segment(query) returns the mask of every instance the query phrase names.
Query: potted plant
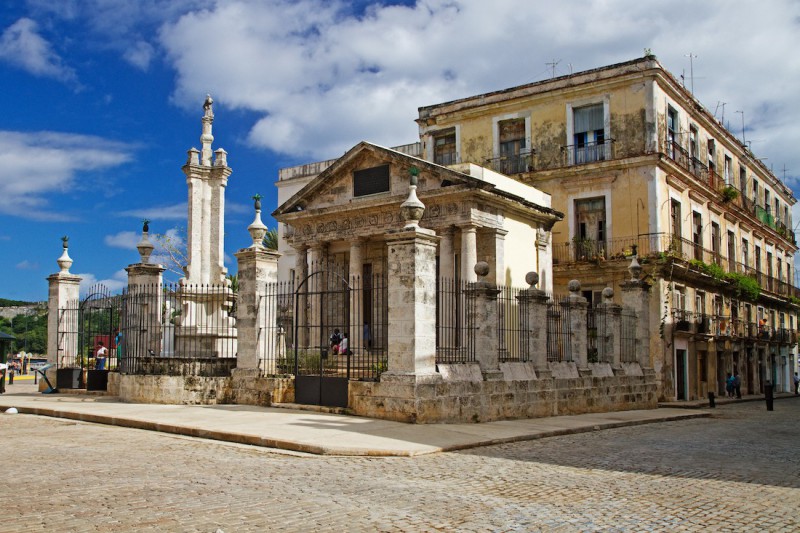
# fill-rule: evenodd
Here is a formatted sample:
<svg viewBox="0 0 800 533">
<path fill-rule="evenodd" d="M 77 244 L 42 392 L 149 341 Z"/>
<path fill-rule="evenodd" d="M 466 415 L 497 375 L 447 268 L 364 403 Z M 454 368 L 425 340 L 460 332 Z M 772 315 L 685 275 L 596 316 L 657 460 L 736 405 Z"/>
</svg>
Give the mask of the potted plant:
<svg viewBox="0 0 800 533">
<path fill-rule="evenodd" d="M 736 199 L 739 195 L 739 191 L 731 185 L 726 185 L 722 190 L 722 194 L 723 202 L 730 202 Z"/>
</svg>

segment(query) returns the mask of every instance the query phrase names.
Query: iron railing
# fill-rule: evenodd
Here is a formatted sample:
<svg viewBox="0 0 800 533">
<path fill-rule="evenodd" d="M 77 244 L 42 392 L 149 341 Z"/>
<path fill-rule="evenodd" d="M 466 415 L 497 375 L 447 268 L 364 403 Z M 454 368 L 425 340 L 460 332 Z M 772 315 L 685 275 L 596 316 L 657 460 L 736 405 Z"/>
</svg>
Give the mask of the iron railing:
<svg viewBox="0 0 800 533">
<path fill-rule="evenodd" d="M 547 305 L 547 360 L 550 362 L 571 362 L 574 360 L 571 340 L 571 329 L 570 325 L 571 311 L 571 306 L 568 300 L 569 296 L 553 296 Z"/>
<path fill-rule="evenodd" d="M 123 341 L 121 372 L 131 374 L 227 376 L 235 365 L 237 349 L 237 332 L 234 318 L 236 295 L 227 284 L 212 285 L 164 284 L 131 286 L 122 294 L 122 311 L 121 330 Z"/>
<path fill-rule="evenodd" d="M 486 162 L 491 169 L 497 172 L 508 175 L 534 171 L 532 152 L 518 154 L 501 156 L 487 159 Z"/>
<path fill-rule="evenodd" d="M 437 280 L 436 295 L 436 364 L 471 363 L 476 362 L 476 346 L 475 341 L 476 325 L 474 321 L 476 300 L 467 289 L 468 282 L 456 279 L 440 278 Z"/>
<path fill-rule="evenodd" d="M 518 297 L 523 289 L 503 286 L 496 286 L 499 291 L 497 300 L 498 357 L 500 362 L 523 362 L 531 360 L 531 354 L 528 353 L 526 340 L 528 331 L 528 323 L 527 310 L 524 306 L 520 306 Z"/>
<path fill-rule="evenodd" d="M 581 145 L 572 145 L 562 146 L 561 150 L 565 158 L 564 165 L 579 165 L 602 161 L 611 160 L 613 156 L 612 150 L 615 139 L 608 139 L 600 142 L 591 142 Z"/>
</svg>

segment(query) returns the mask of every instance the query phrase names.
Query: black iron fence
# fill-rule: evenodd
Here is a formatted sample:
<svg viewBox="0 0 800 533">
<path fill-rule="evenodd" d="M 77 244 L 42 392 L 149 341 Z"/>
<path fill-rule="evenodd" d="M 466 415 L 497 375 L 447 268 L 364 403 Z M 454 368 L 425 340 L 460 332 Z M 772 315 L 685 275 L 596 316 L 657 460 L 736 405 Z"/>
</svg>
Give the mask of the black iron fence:
<svg viewBox="0 0 800 533">
<path fill-rule="evenodd" d="M 137 374 L 218 376 L 227 376 L 235 365 L 237 349 L 237 332 L 233 314 L 237 297 L 228 285 L 153 284 L 131 286 L 123 293 L 121 310 L 122 358 L 119 368 L 122 373 Z"/>
<path fill-rule="evenodd" d="M 436 292 L 436 364 L 468 363 L 476 362 L 476 348 L 475 339 L 476 325 L 474 321 L 476 300 L 467 289 L 468 282 L 456 279 L 438 278 Z"/>
<path fill-rule="evenodd" d="M 107 288 L 101 285 L 95 285 L 90 288 L 86 297 L 58 310 L 57 345 L 56 368 L 70 368 L 108 370 L 118 368 L 118 353 L 117 346 L 120 323 L 122 301 L 120 295 L 111 295 Z"/>
<path fill-rule="evenodd" d="M 529 334 L 528 319 L 527 315 L 529 311 L 526 306 L 521 306 L 518 297 L 523 289 L 503 286 L 498 286 L 497 307 L 498 354 L 500 362 L 522 362 L 531 360 L 532 356 L 527 349 L 527 339 Z"/>
<path fill-rule="evenodd" d="M 636 313 L 632 310 L 623 308 L 620 317 L 620 361 L 624 363 L 628 362 L 632 363 L 638 361 L 637 354 L 637 342 L 636 335 L 638 322 Z"/>
<path fill-rule="evenodd" d="M 573 354 L 571 338 L 571 306 L 568 301 L 568 296 L 553 296 L 547 305 L 547 360 L 550 362 L 573 362 Z"/>
</svg>

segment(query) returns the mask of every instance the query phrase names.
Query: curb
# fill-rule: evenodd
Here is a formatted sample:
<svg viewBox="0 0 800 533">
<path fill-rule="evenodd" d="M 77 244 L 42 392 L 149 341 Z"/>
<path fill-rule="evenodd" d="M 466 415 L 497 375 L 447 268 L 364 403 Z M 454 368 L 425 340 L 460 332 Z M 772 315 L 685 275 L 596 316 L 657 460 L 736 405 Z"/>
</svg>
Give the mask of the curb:
<svg viewBox="0 0 800 533">
<path fill-rule="evenodd" d="M 242 433 L 205 429 L 195 427 L 155 422 L 132 418 L 125 418 L 38 407 L 24 407 L 17 407 L 19 413 L 137 429 L 260 447 L 325 456 L 400 457 L 412 457 L 437 453 L 463 450 L 494 445 L 535 440 L 551 437 L 562 436 L 616 428 L 682 420 L 712 417 L 710 412 L 699 412 L 683 415 L 670 415 L 659 418 L 601 423 L 581 427 L 547 430 L 509 437 L 482 439 L 467 443 L 447 446 L 431 446 L 429 450 L 422 451 L 385 450 L 339 447 L 309 444 Z M 5 410 L 11 406 L 0 405 L 0 409 Z"/>
</svg>

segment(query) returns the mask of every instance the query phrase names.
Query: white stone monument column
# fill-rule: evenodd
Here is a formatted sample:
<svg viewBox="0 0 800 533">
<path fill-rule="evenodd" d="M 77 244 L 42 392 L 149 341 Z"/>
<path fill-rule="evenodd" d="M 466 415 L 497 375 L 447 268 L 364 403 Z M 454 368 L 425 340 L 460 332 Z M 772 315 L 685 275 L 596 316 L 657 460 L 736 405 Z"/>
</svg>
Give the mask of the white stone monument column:
<svg viewBox="0 0 800 533">
<path fill-rule="evenodd" d="M 571 280 L 568 284 L 568 289 L 570 294 L 566 302 L 561 303 L 562 307 L 569 307 L 569 320 L 568 329 L 570 337 L 571 356 L 576 365 L 580 369 L 587 368 L 588 361 L 587 357 L 588 343 L 587 339 L 588 331 L 587 317 L 588 301 L 580 293 L 581 286 L 579 280 Z"/>
<path fill-rule="evenodd" d="M 440 232 L 439 251 L 439 273 L 440 277 L 452 280 L 456 279 L 456 274 L 454 270 L 454 229 L 451 227 L 447 227 Z"/>
<path fill-rule="evenodd" d="M 494 283 L 488 281 L 490 272 L 490 268 L 487 262 L 481 261 L 474 266 L 474 272 L 479 277 L 479 281 L 469 284 L 466 290 L 468 297 L 475 299 L 475 305 L 468 305 L 467 313 L 475 315 L 467 318 L 467 324 L 473 324 L 476 329 L 475 340 L 475 354 L 485 381 L 502 379 L 503 374 L 499 369 L 499 336 L 497 306 L 497 298 L 500 291 Z"/>
<path fill-rule="evenodd" d="M 78 343 L 79 286 L 82 278 L 68 271 L 73 262 L 68 253 L 68 237 L 62 237 L 63 247 L 62 254 L 57 261 L 60 271 L 48 277 L 48 324 L 47 357 L 48 363 L 55 364 L 59 368 L 77 365 Z M 56 384 L 56 367 L 52 367 L 47 374 L 52 384 Z M 44 390 L 45 384 L 41 381 L 40 390 Z"/>
</svg>

